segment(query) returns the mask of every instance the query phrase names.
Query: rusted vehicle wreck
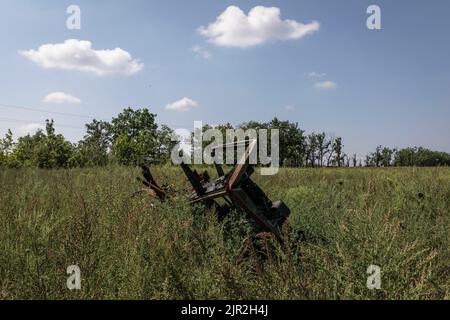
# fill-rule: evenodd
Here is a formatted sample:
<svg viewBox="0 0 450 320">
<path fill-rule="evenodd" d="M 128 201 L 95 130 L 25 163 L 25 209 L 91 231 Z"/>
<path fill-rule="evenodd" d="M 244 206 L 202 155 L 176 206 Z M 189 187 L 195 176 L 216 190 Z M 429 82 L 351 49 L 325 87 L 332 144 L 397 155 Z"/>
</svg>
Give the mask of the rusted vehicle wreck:
<svg viewBox="0 0 450 320">
<path fill-rule="evenodd" d="M 289 208 L 281 201 L 272 202 L 263 191 L 255 182 L 251 180 L 251 176 L 254 172 L 254 167 L 249 162 L 249 155 L 256 150 L 256 140 L 247 140 L 231 144 L 233 147 L 244 146 L 245 150 L 241 158 L 229 172 L 225 173 L 221 164 L 213 162 L 219 178 L 212 180 L 206 171 L 200 174 L 196 170 L 192 170 L 187 164 L 183 163 L 180 164 L 185 174 L 193 189 L 192 193 L 188 197 L 191 204 L 202 203 L 209 208 L 214 208 L 219 217 L 223 217 L 233 210 L 245 214 L 247 220 L 253 228 L 255 233 L 262 232 L 271 232 L 281 244 L 283 241 L 280 231 L 282 225 L 290 213 Z M 167 192 L 156 182 L 151 173 L 149 168 L 145 165 L 141 165 L 143 178 L 142 182 L 145 186 L 144 191 L 152 196 L 156 197 L 163 201 L 168 198 Z M 220 197 L 224 200 L 222 205 L 217 201 Z M 228 145 L 222 145 L 215 148 L 222 148 Z"/>
</svg>

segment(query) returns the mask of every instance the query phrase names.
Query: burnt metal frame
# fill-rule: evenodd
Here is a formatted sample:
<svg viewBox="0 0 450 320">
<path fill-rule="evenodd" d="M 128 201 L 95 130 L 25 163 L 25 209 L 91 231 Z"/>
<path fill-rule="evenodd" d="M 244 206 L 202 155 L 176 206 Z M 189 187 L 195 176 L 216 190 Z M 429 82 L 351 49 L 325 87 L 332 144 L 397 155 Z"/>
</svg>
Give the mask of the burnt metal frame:
<svg viewBox="0 0 450 320">
<path fill-rule="evenodd" d="M 261 228 L 274 234 L 278 241 L 282 243 L 283 241 L 278 229 L 268 218 L 269 213 L 256 203 L 249 194 L 247 189 L 242 186 L 245 181 L 250 181 L 250 176 L 253 172 L 253 167 L 248 161 L 251 154 L 256 151 L 257 139 L 240 141 L 229 144 L 218 146 L 214 149 L 232 146 L 237 147 L 243 143 L 245 147 L 245 151 L 241 158 L 231 171 L 225 174 L 221 165 L 216 162 L 214 162 L 219 178 L 211 182 L 207 181 L 201 181 L 200 177 L 195 170 L 191 170 L 187 164 L 181 163 L 183 170 L 194 188 L 194 191 L 189 198 L 192 203 L 204 202 L 209 206 L 214 205 L 220 207 L 214 199 L 218 198 L 222 198 L 233 207 L 237 209 L 241 209 Z M 258 201 L 272 203 L 257 185 L 251 182 L 252 192 L 258 194 Z M 284 215 L 289 215 L 289 210 L 284 205 L 283 210 L 285 210 Z"/>
<path fill-rule="evenodd" d="M 244 146 L 244 152 L 237 164 L 227 173 L 224 172 L 222 165 L 214 161 L 214 163 L 218 176 L 216 180 L 210 181 L 207 173 L 199 175 L 197 171 L 191 169 L 185 162 L 181 163 L 181 167 L 193 188 L 193 193 L 188 197 L 191 203 L 202 203 L 209 207 L 214 207 L 219 215 L 225 215 L 232 209 L 243 211 L 259 228 L 272 233 L 280 243 L 284 242 L 277 227 L 286 220 L 284 219 L 290 214 L 290 210 L 281 202 L 272 203 L 266 194 L 249 178 L 254 171 L 253 167 L 249 162 L 249 158 L 252 152 L 256 152 L 257 140 L 253 139 L 251 140 L 239 141 L 228 144 L 217 146 L 213 149 Z M 143 184 L 147 187 L 145 191 L 151 195 L 157 197 L 162 201 L 166 199 L 167 195 L 163 188 L 160 187 L 153 178 L 148 167 L 142 164 L 142 171 L 144 178 Z M 227 203 L 221 206 L 215 199 L 222 198 Z M 276 220 L 269 219 L 275 214 Z"/>
</svg>

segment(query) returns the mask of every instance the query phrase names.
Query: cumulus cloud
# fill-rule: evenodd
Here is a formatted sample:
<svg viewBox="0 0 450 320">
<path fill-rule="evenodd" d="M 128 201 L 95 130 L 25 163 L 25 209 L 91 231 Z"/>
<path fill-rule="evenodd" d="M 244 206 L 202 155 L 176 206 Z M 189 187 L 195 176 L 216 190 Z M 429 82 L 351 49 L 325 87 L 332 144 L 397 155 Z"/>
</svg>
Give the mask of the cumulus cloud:
<svg viewBox="0 0 450 320">
<path fill-rule="evenodd" d="M 328 81 L 319 82 L 314 85 L 315 88 L 320 89 L 333 89 L 337 87 L 337 84 L 331 81 L 327 80 Z"/>
<path fill-rule="evenodd" d="M 306 24 L 301 23 L 294 20 L 281 20 L 280 16 L 281 14 L 280 9 L 276 7 L 271 7 L 257 6 L 251 9 L 247 16 L 238 6 L 229 6 L 226 10 L 217 17 L 215 21 L 206 26 L 201 26 L 198 30 L 199 33 L 207 38 L 212 43 L 218 46 L 231 47 L 239 47 L 244 48 L 262 44 L 268 41 L 299 39 L 320 29 L 320 24 L 316 21 Z"/>
<path fill-rule="evenodd" d="M 322 78 L 326 76 L 326 73 L 319 73 L 315 72 L 311 72 L 307 74 L 309 75 L 308 76 L 311 78 Z"/>
<path fill-rule="evenodd" d="M 37 123 L 30 123 L 19 127 L 18 129 L 21 135 L 22 134 L 32 134 L 36 133 L 36 131 L 45 129 L 45 127 L 43 124 Z"/>
<path fill-rule="evenodd" d="M 80 104 L 82 100 L 78 98 L 70 94 L 69 94 L 62 92 L 53 92 L 46 95 L 43 100 L 46 103 L 61 104 L 65 103 L 76 104 Z"/>
<path fill-rule="evenodd" d="M 135 59 L 126 51 L 120 48 L 101 50 L 96 50 L 92 48 L 92 43 L 88 41 L 73 39 L 67 39 L 64 43 L 48 44 L 43 44 L 36 50 L 31 49 L 18 51 L 20 54 L 42 67 L 47 68 L 56 68 L 66 70 L 75 70 L 93 73 L 101 76 L 114 74 L 129 75 L 136 73 L 143 69 L 144 64 Z"/>
<path fill-rule="evenodd" d="M 198 57 L 202 58 L 206 60 L 210 59 L 212 56 L 212 54 L 207 50 L 202 47 L 198 46 L 195 46 L 191 48 L 191 51 Z"/>
<path fill-rule="evenodd" d="M 169 110 L 186 111 L 198 106 L 198 103 L 190 98 L 184 97 L 184 98 L 169 104 L 167 104 L 165 108 Z"/>
</svg>

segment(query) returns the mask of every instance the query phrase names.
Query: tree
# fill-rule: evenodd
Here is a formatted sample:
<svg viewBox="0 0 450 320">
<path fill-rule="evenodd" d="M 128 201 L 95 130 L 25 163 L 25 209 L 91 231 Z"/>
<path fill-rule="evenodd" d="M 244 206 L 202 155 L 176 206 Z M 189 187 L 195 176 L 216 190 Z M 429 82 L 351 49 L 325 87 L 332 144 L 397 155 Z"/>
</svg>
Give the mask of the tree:
<svg viewBox="0 0 450 320">
<path fill-rule="evenodd" d="M 157 131 L 157 142 L 158 140 L 157 154 L 156 156 L 160 163 L 161 162 L 166 162 L 170 160 L 170 156 L 172 148 L 174 144 L 175 143 L 171 141 L 174 136 L 174 131 L 167 126 L 166 125 L 162 125 Z"/>
<path fill-rule="evenodd" d="M 367 154 L 365 157 L 365 158 L 364 162 L 366 167 L 370 167 L 374 166 L 373 160 L 370 154 Z"/>
<path fill-rule="evenodd" d="M 299 166 L 303 164 L 303 160 L 305 151 L 305 142 L 304 131 L 299 128 L 298 123 L 292 123 L 288 121 L 281 121 L 277 118 L 272 119 L 274 120 L 260 126 L 263 128 L 267 128 L 270 132 L 271 129 L 279 129 L 279 145 L 280 165 L 282 166 L 287 164 L 293 166 Z"/>
<path fill-rule="evenodd" d="M 317 141 L 317 137 L 315 133 L 314 132 L 307 136 L 306 149 L 306 165 L 308 165 L 308 162 L 311 167 L 315 167 L 316 163 L 316 159 Z"/>
<path fill-rule="evenodd" d="M 54 168 L 62 168 L 71 166 L 69 160 L 73 155 L 74 148 L 70 142 L 65 140 L 64 136 L 60 134 L 55 134 L 54 124 L 53 120 L 46 120 L 45 134 L 43 130 L 39 130 L 33 135 L 29 134 L 23 137 L 20 137 L 11 155 L 14 166 L 32 166 L 49 169 Z"/>
<path fill-rule="evenodd" d="M 414 165 L 415 161 L 414 157 L 417 150 L 417 148 L 403 148 L 405 149 L 401 149 L 396 153 L 394 161 L 394 165 L 397 166 L 410 166 Z"/>
<path fill-rule="evenodd" d="M 383 167 L 388 167 L 392 165 L 392 158 L 395 152 L 395 149 L 391 149 L 387 147 L 384 147 L 381 152 L 381 163 Z"/>
<path fill-rule="evenodd" d="M 357 157 L 355 153 L 352 158 L 352 163 L 353 167 L 357 167 Z"/>
<path fill-rule="evenodd" d="M 393 164 L 396 166 L 450 166 L 450 154 L 444 152 L 432 151 L 425 148 L 419 147 L 414 147 L 412 148 L 406 148 L 398 150 L 395 154 Z"/>
<path fill-rule="evenodd" d="M 327 140 L 325 132 L 321 133 L 316 135 L 316 137 L 315 142 L 316 140 L 317 158 L 318 166 L 323 168 L 324 163 L 324 159 L 327 154 L 332 152 L 328 149 L 331 145 L 331 141 Z"/>
<path fill-rule="evenodd" d="M 72 160 L 74 165 L 83 167 L 103 166 L 109 163 L 109 155 L 111 148 L 111 125 L 107 122 L 94 119 L 91 123 L 85 125 L 86 127 L 86 134 L 82 140 L 77 145 L 75 154 Z"/>
<path fill-rule="evenodd" d="M 8 165 L 8 161 L 12 152 L 13 152 L 14 146 L 13 136 L 11 131 L 9 128 L 8 131 L 3 139 L 0 139 L 0 166 L 7 165 Z"/>
<path fill-rule="evenodd" d="M 340 137 L 338 137 L 334 139 L 332 146 L 333 154 L 334 154 L 333 161 L 338 167 L 340 167 L 344 165 L 344 160 L 346 155 L 343 153 L 343 149 L 342 138 Z"/>
<path fill-rule="evenodd" d="M 150 113 L 148 109 L 141 109 L 135 110 L 127 108 L 115 118 L 114 117 L 111 124 L 112 146 L 112 150 L 116 159 L 120 164 L 127 165 L 137 165 L 145 161 L 150 162 L 158 162 L 158 136 L 157 125 L 155 121 L 156 114 Z"/>
<path fill-rule="evenodd" d="M 382 161 L 382 146 L 380 145 L 381 146 L 377 146 L 375 152 L 366 155 L 366 161 L 365 159 L 366 166 L 373 166 L 378 167 L 381 165 Z"/>
<path fill-rule="evenodd" d="M 73 146 L 70 142 L 66 140 L 62 134 L 55 134 L 54 122 L 52 118 L 52 120 L 46 120 L 46 134 L 42 140 L 40 144 L 38 144 L 36 152 L 37 158 L 37 162 L 38 167 L 43 168 L 60 168 L 69 166 L 69 160 L 73 153 Z"/>
</svg>

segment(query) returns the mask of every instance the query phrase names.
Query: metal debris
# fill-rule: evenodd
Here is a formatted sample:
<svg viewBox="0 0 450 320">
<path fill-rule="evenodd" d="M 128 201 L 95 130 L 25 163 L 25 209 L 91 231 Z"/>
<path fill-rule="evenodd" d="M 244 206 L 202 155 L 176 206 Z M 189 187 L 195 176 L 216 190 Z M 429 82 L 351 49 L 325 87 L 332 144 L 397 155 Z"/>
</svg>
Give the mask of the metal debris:
<svg viewBox="0 0 450 320">
<path fill-rule="evenodd" d="M 229 172 L 225 173 L 221 164 L 214 163 L 218 175 L 218 179 L 212 180 L 206 171 L 200 174 L 196 170 L 192 170 L 187 164 L 182 163 L 181 166 L 193 189 L 192 193 L 187 197 L 192 204 L 198 203 L 202 203 L 209 208 L 214 208 L 220 218 L 225 216 L 232 210 L 243 212 L 256 233 L 264 231 L 272 233 L 280 243 L 284 243 L 279 230 L 290 213 L 289 209 L 282 201 L 272 202 L 257 184 L 249 178 L 254 173 L 254 169 L 252 165 L 248 163 L 249 155 L 256 150 L 256 140 L 248 140 L 250 141 L 237 142 L 233 143 L 234 148 L 241 144 L 245 144 L 245 151 L 240 160 Z M 141 180 L 145 187 L 142 191 L 163 201 L 167 199 L 167 192 L 157 184 L 146 165 L 141 165 L 144 180 Z M 224 200 L 222 206 L 217 200 L 220 198 Z M 219 146 L 215 148 L 224 147 L 225 146 Z"/>
</svg>

